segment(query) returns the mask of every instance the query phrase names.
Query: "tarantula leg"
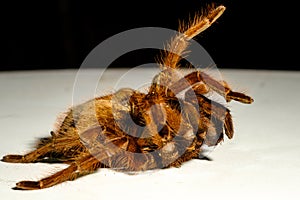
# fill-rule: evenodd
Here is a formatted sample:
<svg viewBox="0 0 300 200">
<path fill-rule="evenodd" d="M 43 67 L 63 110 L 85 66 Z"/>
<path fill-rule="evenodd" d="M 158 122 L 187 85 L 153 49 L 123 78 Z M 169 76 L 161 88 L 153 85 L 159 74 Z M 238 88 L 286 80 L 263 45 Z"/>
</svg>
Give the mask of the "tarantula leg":
<svg viewBox="0 0 300 200">
<path fill-rule="evenodd" d="M 230 139 L 233 137 L 234 133 L 233 126 L 232 117 L 230 113 L 230 110 L 221 104 L 213 101 L 209 99 L 202 95 L 197 95 L 198 102 L 201 106 L 203 110 L 209 117 L 213 122 L 215 127 L 221 132 L 221 131 L 224 126 L 224 131 L 228 138 Z M 222 138 L 223 134 L 222 135 L 221 133 L 218 143 L 224 139 Z"/>
<path fill-rule="evenodd" d="M 178 64 L 185 52 L 190 43 L 189 41 L 197 35 L 204 31 L 208 28 L 222 15 L 225 10 L 225 6 L 219 6 L 217 7 L 211 6 L 204 15 L 200 16 L 195 15 L 194 20 L 192 20 L 186 24 L 184 23 L 180 23 L 180 27 L 178 31 L 182 33 L 182 35 L 180 34 L 175 37 L 172 40 L 168 46 L 171 51 L 166 51 L 162 52 L 161 60 L 164 67 L 173 68 L 178 68 L 180 64 Z"/>
<path fill-rule="evenodd" d="M 19 155 L 9 154 L 11 155 L 2 156 L 4 157 L 0 160 L 4 162 L 17 163 L 23 163 L 24 157 L 23 155 Z"/>
<path fill-rule="evenodd" d="M 225 133 L 230 140 L 233 137 L 234 133 L 232 118 L 232 117 L 229 110 L 227 110 L 225 118 L 224 129 L 225 129 Z"/>
<path fill-rule="evenodd" d="M 233 128 L 232 118 L 230 112 L 230 110 L 221 104 L 211 100 L 206 97 L 202 95 L 203 89 L 203 87 L 199 87 L 198 85 L 195 85 L 185 93 L 185 100 L 197 106 L 199 106 L 199 110 L 201 119 L 203 122 L 203 116 L 205 119 L 204 121 L 211 121 L 211 122 L 213 126 L 211 127 L 215 127 L 217 131 L 218 130 L 216 134 L 219 134 L 219 138 L 216 143 L 218 143 L 223 140 L 223 127 L 225 133 L 230 140 L 232 138 L 234 133 Z M 196 99 L 195 97 L 196 94 Z"/>
<path fill-rule="evenodd" d="M 50 162 L 63 162 L 67 163 L 74 160 L 73 158 L 75 157 L 77 153 L 83 149 L 82 145 L 79 140 L 75 137 L 60 137 L 56 138 L 54 137 L 50 137 L 48 138 L 44 138 L 40 139 L 37 149 L 24 155 L 7 155 L 3 157 L 1 161 L 5 162 L 16 163 L 22 163 L 43 162 L 47 162 L 47 160 Z M 47 140 L 46 142 L 44 141 Z"/>
<path fill-rule="evenodd" d="M 175 94 L 177 94 L 189 87 L 199 82 L 203 82 L 204 83 L 211 89 L 224 97 L 226 100 L 228 102 L 232 100 L 239 101 L 239 102 L 249 104 L 253 102 L 253 100 L 251 97 L 244 94 L 243 93 L 235 92 L 231 90 L 226 82 L 220 82 L 215 80 L 211 77 L 205 73 L 200 71 L 196 71 L 187 75 L 172 85 L 170 88 Z"/>
<path fill-rule="evenodd" d="M 11 154 L 13 155 L 7 155 L 3 157 L 1 161 L 5 162 L 16 163 L 27 163 L 34 162 L 40 157 L 48 153 L 50 149 L 53 149 L 47 145 L 45 145 L 27 154 L 23 155 L 17 155 Z"/>
<path fill-rule="evenodd" d="M 15 188 L 13 189 L 33 190 L 38 189 L 42 189 L 50 187 L 66 181 L 73 180 L 83 175 L 91 173 L 101 166 L 101 165 L 100 161 L 91 155 L 85 157 L 77 162 L 73 162 L 70 166 L 50 176 L 45 178 L 38 181 L 22 181 L 17 183 Z"/>
<path fill-rule="evenodd" d="M 47 188 L 67 180 L 74 179 L 75 179 L 76 175 L 76 174 L 73 173 L 75 172 L 77 168 L 76 165 L 73 164 L 67 168 L 48 177 L 40 180 L 38 181 L 22 181 L 17 183 L 15 188 L 14 189 L 33 190 Z"/>
</svg>

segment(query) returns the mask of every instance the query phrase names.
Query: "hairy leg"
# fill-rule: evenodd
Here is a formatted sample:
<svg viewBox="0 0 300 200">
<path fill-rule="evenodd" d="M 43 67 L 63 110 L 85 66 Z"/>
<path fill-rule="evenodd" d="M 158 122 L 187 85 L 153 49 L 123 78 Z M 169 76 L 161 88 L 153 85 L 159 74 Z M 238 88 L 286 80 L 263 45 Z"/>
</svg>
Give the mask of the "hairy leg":
<svg viewBox="0 0 300 200">
<path fill-rule="evenodd" d="M 16 155 L 12 154 L 4 156 L 1 161 L 5 162 L 16 163 L 29 163 L 37 161 L 38 159 L 52 150 L 51 146 L 49 145 L 45 145 L 31 152 L 24 155 Z"/>
<path fill-rule="evenodd" d="M 167 46 L 169 47 L 168 51 L 163 51 L 160 59 L 159 60 L 163 68 L 179 68 L 179 62 L 185 53 L 185 51 L 189 45 L 189 41 L 194 37 L 204 31 L 208 28 L 222 15 L 225 10 L 225 6 L 220 6 L 216 7 L 212 6 L 207 9 L 207 11 L 202 13 L 202 15 L 196 14 L 193 20 L 191 20 L 187 23 L 180 23 L 179 31 L 183 34 L 179 34 L 174 37 Z"/>
<path fill-rule="evenodd" d="M 186 89 L 194 85 L 195 84 L 200 82 L 206 84 L 208 88 L 216 92 L 225 98 L 227 102 L 232 101 L 230 100 L 240 101 L 238 102 L 249 104 L 253 102 L 253 99 L 245 94 L 239 92 L 235 92 L 231 90 L 227 83 L 223 81 L 221 82 L 218 81 L 214 79 L 207 74 L 203 72 L 199 71 L 195 71 L 188 74 L 183 78 L 178 81 L 171 86 L 170 85 L 170 89 L 173 93 L 177 94 Z"/>
<path fill-rule="evenodd" d="M 102 164 L 96 158 L 90 155 L 89 156 L 82 158 L 82 159 L 72 163 L 70 166 L 65 169 L 58 172 L 48 177 L 42 179 L 38 181 L 22 181 L 17 183 L 15 189 L 33 190 L 37 189 L 41 189 L 53 186 L 68 180 L 73 180 L 83 175 L 91 173 L 95 171 Z"/>
<path fill-rule="evenodd" d="M 42 138 L 37 146 L 37 149 L 24 155 L 7 155 L 3 157 L 1 161 L 5 162 L 18 163 L 22 163 L 43 162 L 47 162 L 47 160 L 50 162 L 69 162 L 73 160 L 79 153 L 84 152 L 84 146 L 82 145 L 77 137 L 67 137 L 61 136 L 59 137 L 53 136 L 48 138 Z"/>
<path fill-rule="evenodd" d="M 220 139 L 219 137 L 217 144 L 218 143 L 223 140 L 223 127 L 225 133 L 228 137 L 230 139 L 232 138 L 234 133 L 233 128 L 232 118 L 231 117 L 230 110 L 223 105 L 207 98 L 202 94 L 206 94 L 208 91 L 203 86 L 199 85 L 195 85 L 185 93 L 185 99 L 186 101 L 191 103 L 196 107 L 198 107 L 201 119 L 199 119 L 203 122 L 205 122 L 208 124 L 207 129 L 210 126 L 214 128 L 216 132 L 216 134 L 220 135 Z"/>
<path fill-rule="evenodd" d="M 79 157 L 69 165 L 69 167 L 49 176 L 38 181 L 22 181 L 17 183 L 15 189 L 33 190 L 37 189 L 41 189 L 53 186 L 66 181 L 73 180 L 81 176 L 92 173 L 97 169 L 101 167 L 107 167 L 122 171 L 139 171 L 157 168 L 159 164 L 158 154 L 145 152 L 143 153 L 137 153 L 135 148 L 135 142 L 129 140 L 125 137 L 115 138 L 116 139 L 107 138 L 107 144 L 99 144 L 100 141 L 94 141 L 94 143 L 89 143 L 90 147 L 89 152 L 90 150 L 91 154 L 86 154 L 85 156 Z M 89 137 L 99 133 L 99 129 L 95 128 L 86 131 L 83 137 Z M 82 138 L 85 139 L 91 139 L 89 138 Z"/>
</svg>

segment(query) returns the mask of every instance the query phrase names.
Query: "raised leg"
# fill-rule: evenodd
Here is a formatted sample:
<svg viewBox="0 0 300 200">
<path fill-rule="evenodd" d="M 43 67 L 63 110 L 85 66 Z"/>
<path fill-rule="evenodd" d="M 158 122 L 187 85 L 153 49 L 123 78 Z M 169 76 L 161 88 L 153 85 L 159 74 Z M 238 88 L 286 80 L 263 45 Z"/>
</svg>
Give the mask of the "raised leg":
<svg viewBox="0 0 300 200">
<path fill-rule="evenodd" d="M 253 99 L 245 94 L 237 92 L 232 91 L 226 82 L 220 82 L 215 80 L 207 74 L 203 72 L 199 71 L 194 71 L 178 81 L 171 86 L 170 89 L 173 93 L 177 94 L 186 89 L 197 83 L 201 83 L 201 82 L 207 85 L 209 89 L 210 89 L 216 92 L 225 98 L 227 102 L 232 101 L 230 100 L 240 101 L 238 102 L 249 104 L 253 102 Z"/>
<path fill-rule="evenodd" d="M 162 68 L 178 68 L 179 66 L 179 62 L 185 53 L 184 51 L 186 50 L 189 44 L 189 41 L 194 37 L 204 31 L 212 25 L 223 13 L 225 11 L 225 7 L 223 6 L 213 7 L 212 5 L 202 16 L 198 15 L 195 16 L 194 19 L 187 23 L 181 23 L 180 26 L 179 30 L 182 34 L 176 35 L 168 45 L 169 48 L 168 51 L 163 51 L 160 59 L 160 63 L 162 63 Z"/>
</svg>

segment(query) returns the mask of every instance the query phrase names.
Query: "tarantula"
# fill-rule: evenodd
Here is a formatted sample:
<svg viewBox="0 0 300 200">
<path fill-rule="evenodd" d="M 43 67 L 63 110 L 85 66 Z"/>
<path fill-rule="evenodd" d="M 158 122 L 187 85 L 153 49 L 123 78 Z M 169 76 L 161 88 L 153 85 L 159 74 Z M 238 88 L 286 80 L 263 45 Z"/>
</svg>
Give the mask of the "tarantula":
<svg viewBox="0 0 300 200">
<path fill-rule="evenodd" d="M 203 152 L 203 146 L 215 146 L 223 140 L 224 132 L 230 140 L 234 134 L 231 114 L 229 109 L 221 103 L 212 100 L 207 97 L 208 93 L 213 92 L 218 94 L 227 102 L 233 100 L 248 104 L 253 102 L 252 98 L 242 93 L 232 91 L 225 81 L 217 81 L 207 74 L 199 70 L 195 70 L 188 74 L 181 77 L 176 70 L 180 68 L 179 62 L 191 39 L 206 29 L 220 17 L 225 9 L 224 5 L 210 8 L 203 15 L 198 15 L 187 25 L 181 24 L 179 31 L 183 34 L 174 37 L 169 44 L 171 51 L 164 51 L 159 62 L 162 71 L 155 76 L 147 93 L 143 93 L 136 90 L 125 88 L 114 93 L 99 97 L 93 99 L 69 109 L 57 129 L 51 132 L 51 137 L 40 139 L 35 150 L 24 155 L 5 155 L 1 161 L 15 163 L 50 162 L 61 162 L 70 164 L 67 168 L 38 181 L 21 181 L 16 184 L 16 188 L 28 190 L 46 188 L 69 180 L 73 180 L 80 176 L 91 173 L 97 169 L 106 167 L 125 172 L 134 172 L 161 168 L 178 167 L 184 162 L 201 156 Z M 178 97 L 179 93 L 184 93 L 183 97 Z"/>
</svg>

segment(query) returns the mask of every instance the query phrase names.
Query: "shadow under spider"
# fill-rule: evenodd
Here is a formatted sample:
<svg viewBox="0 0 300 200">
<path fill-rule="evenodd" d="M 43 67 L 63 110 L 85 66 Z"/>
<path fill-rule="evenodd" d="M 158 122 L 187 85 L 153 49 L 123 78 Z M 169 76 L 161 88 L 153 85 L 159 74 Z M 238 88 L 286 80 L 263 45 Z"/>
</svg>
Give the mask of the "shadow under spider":
<svg viewBox="0 0 300 200">
<path fill-rule="evenodd" d="M 196 158 L 199 160 L 212 161 L 213 161 L 213 159 L 209 157 L 205 156 L 200 157 Z"/>
</svg>

